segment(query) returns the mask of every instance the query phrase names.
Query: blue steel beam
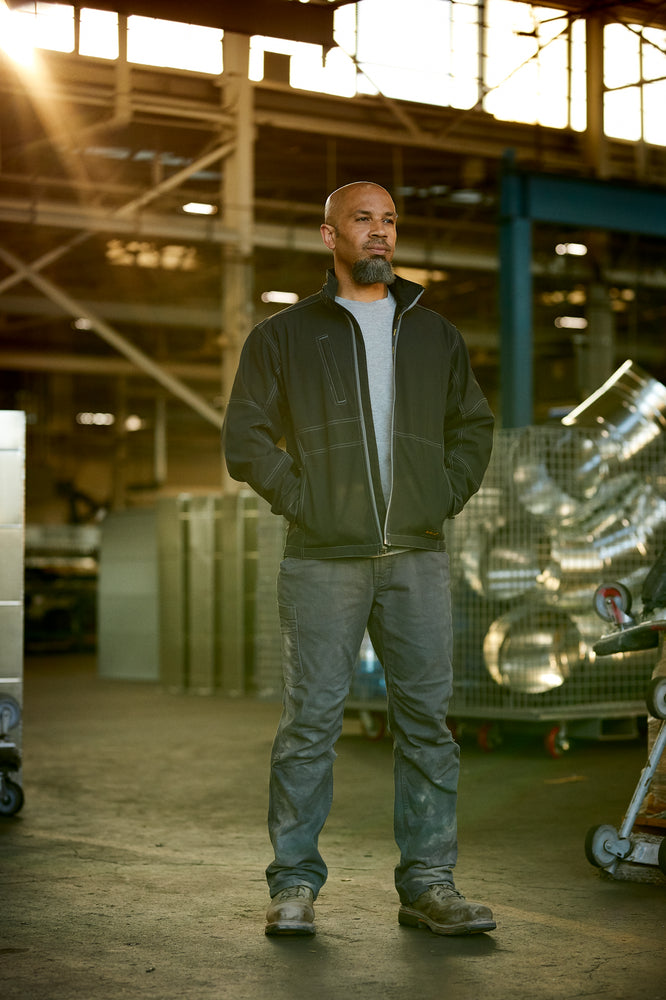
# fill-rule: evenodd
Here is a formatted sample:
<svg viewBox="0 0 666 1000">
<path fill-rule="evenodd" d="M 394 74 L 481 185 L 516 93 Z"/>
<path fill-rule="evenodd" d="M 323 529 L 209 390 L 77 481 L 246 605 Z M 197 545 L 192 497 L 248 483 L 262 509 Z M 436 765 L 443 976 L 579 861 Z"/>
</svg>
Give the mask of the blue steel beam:
<svg viewBox="0 0 666 1000">
<path fill-rule="evenodd" d="M 598 228 L 666 238 L 666 191 L 647 188 L 641 188 L 598 181 L 535 175 L 524 175 L 525 188 L 524 197 L 529 216 L 535 221 L 557 222 L 587 228 Z"/>
</svg>

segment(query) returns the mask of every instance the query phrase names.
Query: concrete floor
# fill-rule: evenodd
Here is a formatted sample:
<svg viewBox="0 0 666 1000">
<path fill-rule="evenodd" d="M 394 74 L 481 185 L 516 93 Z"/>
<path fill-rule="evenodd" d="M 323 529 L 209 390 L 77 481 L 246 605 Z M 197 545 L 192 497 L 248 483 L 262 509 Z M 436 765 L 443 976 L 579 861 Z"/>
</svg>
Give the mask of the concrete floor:
<svg viewBox="0 0 666 1000">
<path fill-rule="evenodd" d="M 28 659 L 25 672 L 24 771 L 25 806 L 17 816 L 0 820 L 0 961 L 3 1000 L 113 1000 L 117 998 L 269 1000 L 392 1000 L 398 998 L 473 1000 L 573 1000 L 664 1000 L 666 996 L 666 885 L 612 880 L 586 862 L 583 846 L 587 828 L 604 821 L 618 826 L 646 757 L 641 741 L 579 744 L 557 761 L 547 756 L 539 739 L 518 739 L 489 754 L 464 737 L 459 814 L 460 856 L 457 882 L 463 893 L 492 905 L 499 926 L 493 934 L 443 939 L 426 932 L 399 927 L 393 882 L 391 745 L 388 738 L 376 744 L 362 737 L 357 719 L 349 719 L 338 747 L 335 805 L 321 842 L 331 875 L 317 905 L 318 936 L 308 939 L 267 939 L 262 930 L 267 897 L 262 871 L 270 856 L 265 826 L 268 754 L 280 707 L 275 704 L 169 695 L 156 685 L 100 680 L 91 656 Z"/>
</svg>

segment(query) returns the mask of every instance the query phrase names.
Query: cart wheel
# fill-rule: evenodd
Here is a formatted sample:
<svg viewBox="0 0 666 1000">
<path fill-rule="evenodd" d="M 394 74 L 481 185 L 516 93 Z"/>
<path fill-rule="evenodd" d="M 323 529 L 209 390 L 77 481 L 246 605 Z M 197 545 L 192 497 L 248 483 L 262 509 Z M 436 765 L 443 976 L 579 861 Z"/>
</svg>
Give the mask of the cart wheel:
<svg viewBox="0 0 666 1000">
<path fill-rule="evenodd" d="M 631 609 L 632 603 L 631 591 L 623 584 L 618 582 L 599 585 L 594 595 L 593 605 L 596 612 L 603 620 L 617 624 L 624 622 Z"/>
<path fill-rule="evenodd" d="M 9 695 L 5 695 L 0 700 L 0 732 L 7 733 L 18 725 L 21 715 L 21 710 L 17 701 Z"/>
<path fill-rule="evenodd" d="M 664 875 L 666 875 L 666 836 L 663 837 L 659 847 L 658 856 L 658 864 L 659 868 Z"/>
<path fill-rule="evenodd" d="M 651 680 L 646 695 L 646 703 L 649 713 L 653 718 L 660 719 L 666 719 L 666 677 L 656 677 Z"/>
<path fill-rule="evenodd" d="M 359 718 L 363 734 L 367 739 L 373 741 L 378 741 L 382 739 L 386 730 L 386 720 L 382 712 L 363 710 L 359 712 Z"/>
<path fill-rule="evenodd" d="M 566 729 L 562 726 L 556 725 L 547 733 L 544 739 L 544 745 L 548 754 L 552 757 L 556 759 L 560 757 L 570 749 L 570 744 L 566 736 Z"/>
<path fill-rule="evenodd" d="M 0 816 L 11 816 L 15 814 L 22 808 L 24 801 L 23 792 L 21 786 L 6 777 L 1 783 L 0 794 Z"/>
<path fill-rule="evenodd" d="M 609 865 L 623 856 L 620 839 L 617 830 L 610 825 L 603 825 L 594 826 L 587 832 L 585 843 L 585 852 L 587 859 L 593 866 L 603 868 Z"/>
<path fill-rule="evenodd" d="M 477 734 L 477 742 L 479 747 L 485 752 L 492 752 L 501 746 L 502 742 L 502 737 L 500 728 L 496 723 L 488 722 L 481 725 Z"/>
</svg>

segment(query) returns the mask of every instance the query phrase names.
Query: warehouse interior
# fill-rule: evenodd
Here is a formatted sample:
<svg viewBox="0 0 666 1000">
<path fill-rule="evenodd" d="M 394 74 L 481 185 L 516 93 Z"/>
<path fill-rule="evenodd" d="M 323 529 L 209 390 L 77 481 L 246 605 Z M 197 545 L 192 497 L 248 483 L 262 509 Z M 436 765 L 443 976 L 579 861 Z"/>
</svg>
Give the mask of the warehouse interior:
<svg viewBox="0 0 666 1000">
<path fill-rule="evenodd" d="M 666 7 L 658 0 L 523 3 L 518 0 L 412 0 L 409 14 L 379 0 L 191 0 L 185 10 L 169 0 L 110 0 L 86 7 L 12 0 L 0 4 L 0 656 L 0 761 L 20 795 L 0 816 L 3 898 L 0 939 L 8 998 L 153 996 L 206 998 L 387 996 L 534 997 L 664 998 L 665 875 L 656 860 L 666 798 L 663 766 L 641 814 L 648 859 L 607 869 L 590 863 L 589 828 L 621 822 L 660 729 L 643 693 L 666 669 L 663 641 L 632 652 L 596 657 L 593 644 L 610 626 L 594 605 L 597 586 L 618 579 L 640 612 L 643 581 L 666 544 L 666 137 L 660 113 L 666 89 Z M 460 670 L 450 721 L 464 752 L 460 804 L 460 889 L 494 907 L 499 930 L 475 939 L 442 939 L 398 927 L 392 878 L 392 770 L 381 677 L 371 651 L 363 650 L 336 763 L 336 803 L 324 836 L 332 874 L 320 901 L 314 942 L 264 940 L 267 767 L 282 687 L 274 594 L 285 525 L 222 468 L 220 432 L 240 349 L 253 324 L 321 287 L 329 259 L 318 232 L 327 193 L 357 178 L 374 180 L 392 192 L 400 218 L 396 271 L 425 285 L 424 303 L 447 316 L 462 331 L 479 382 L 498 418 L 495 454 L 483 489 L 450 529 Z M 152 40 L 166 23 L 185 49 L 186 30 L 197 28 L 194 63 L 155 65 L 134 49 L 142 25 Z M 10 43 L 22 18 L 40 38 L 29 58 Z M 392 66 L 405 82 L 422 69 L 420 94 L 388 83 Z M 100 17 L 106 49 L 91 49 L 91 24 Z M 327 84 L 339 64 L 352 90 Z M 302 44 L 314 84 L 302 82 Z"/>
<path fill-rule="evenodd" d="M 2 151 L 2 406 L 27 412 L 32 456 L 27 487 L 28 524 L 90 520 L 99 510 L 146 504 L 165 492 L 217 490 L 220 486 L 219 423 L 240 347 L 249 325 L 282 306 L 261 300 L 274 290 L 304 296 L 320 286 L 329 261 L 317 231 L 328 191 L 351 180 L 369 176 L 394 192 L 400 217 L 400 259 L 396 262 L 427 283 L 428 302 L 453 318 L 466 337 L 477 376 L 499 414 L 501 407 L 499 331 L 499 180 L 509 151 L 523 171 L 663 190 L 666 162 L 665 146 L 608 138 L 599 132 L 604 96 L 602 82 L 588 75 L 587 128 L 583 131 L 501 120 L 475 106 L 465 111 L 363 94 L 350 99 L 296 89 L 290 85 L 290 56 L 267 50 L 260 82 L 247 80 L 249 37 L 228 30 L 223 39 L 225 69 L 219 76 L 128 63 L 126 58 L 106 59 L 40 49 L 38 73 L 2 55 Z M 530 260 L 534 287 L 534 418 L 538 423 L 579 402 L 629 356 L 662 382 L 666 376 L 660 343 L 663 318 L 664 239 L 653 235 L 562 226 L 556 220 L 534 226 Z M 336 4 L 274 2 L 276 25 L 290 15 L 291 33 L 309 40 L 325 33 Z M 553 324 L 562 314 L 583 319 L 598 280 L 607 287 L 599 335 Z M 587 19 L 589 47 L 601 44 L 590 26 L 618 16 L 618 5 L 592 4 Z M 665 18 L 658 3 L 629 4 L 630 13 L 663 31 Z M 587 244 L 585 258 L 556 254 L 556 246 Z M 188 215 L 182 206 L 193 203 L 212 206 L 214 216 Z M 246 31 L 254 33 L 253 4 L 248 4 Z M 577 4 L 560 5 L 578 24 Z M 200 21 L 219 5 L 202 3 Z"/>
</svg>

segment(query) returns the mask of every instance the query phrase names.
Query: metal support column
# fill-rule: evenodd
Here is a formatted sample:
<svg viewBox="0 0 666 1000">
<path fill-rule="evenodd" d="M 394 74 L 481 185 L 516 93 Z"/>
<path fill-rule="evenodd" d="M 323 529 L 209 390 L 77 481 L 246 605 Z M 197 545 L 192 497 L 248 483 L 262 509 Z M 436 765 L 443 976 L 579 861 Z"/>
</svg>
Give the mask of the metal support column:
<svg viewBox="0 0 666 1000">
<path fill-rule="evenodd" d="M 607 146 L 604 130 L 604 29 L 605 21 L 601 14 L 595 13 L 586 17 L 586 97 L 587 101 L 586 116 L 585 151 L 587 163 L 599 179 L 607 176 Z"/>
<path fill-rule="evenodd" d="M 254 212 L 254 114 L 252 86 L 248 76 L 249 64 L 249 37 L 226 32 L 224 38 L 224 93 L 225 109 L 233 116 L 235 129 L 235 144 L 225 163 L 223 178 L 223 209 L 225 228 L 235 233 L 237 240 L 236 245 L 225 247 L 223 264 L 224 318 L 224 330 L 228 343 L 224 367 L 231 366 L 234 374 L 240 350 L 253 321 L 252 284 L 252 267 Z"/>
<path fill-rule="evenodd" d="M 501 425 L 505 428 L 525 426 L 532 422 L 533 374 L 531 252 L 532 248 L 531 223 L 521 175 L 509 174 L 504 178 L 501 195 L 500 247 L 500 317 Z"/>
<path fill-rule="evenodd" d="M 253 324 L 253 269 L 252 265 L 254 210 L 254 119 L 252 86 L 248 76 L 249 52 L 249 36 L 224 32 L 224 51 L 223 96 L 226 111 L 232 114 L 235 124 L 235 147 L 233 153 L 226 158 L 222 184 L 223 220 L 225 227 L 235 232 L 237 239 L 236 245 L 222 248 L 222 396 L 225 402 L 228 398 L 243 344 Z M 229 478 L 225 476 L 225 488 L 238 489 Z"/>
</svg>

